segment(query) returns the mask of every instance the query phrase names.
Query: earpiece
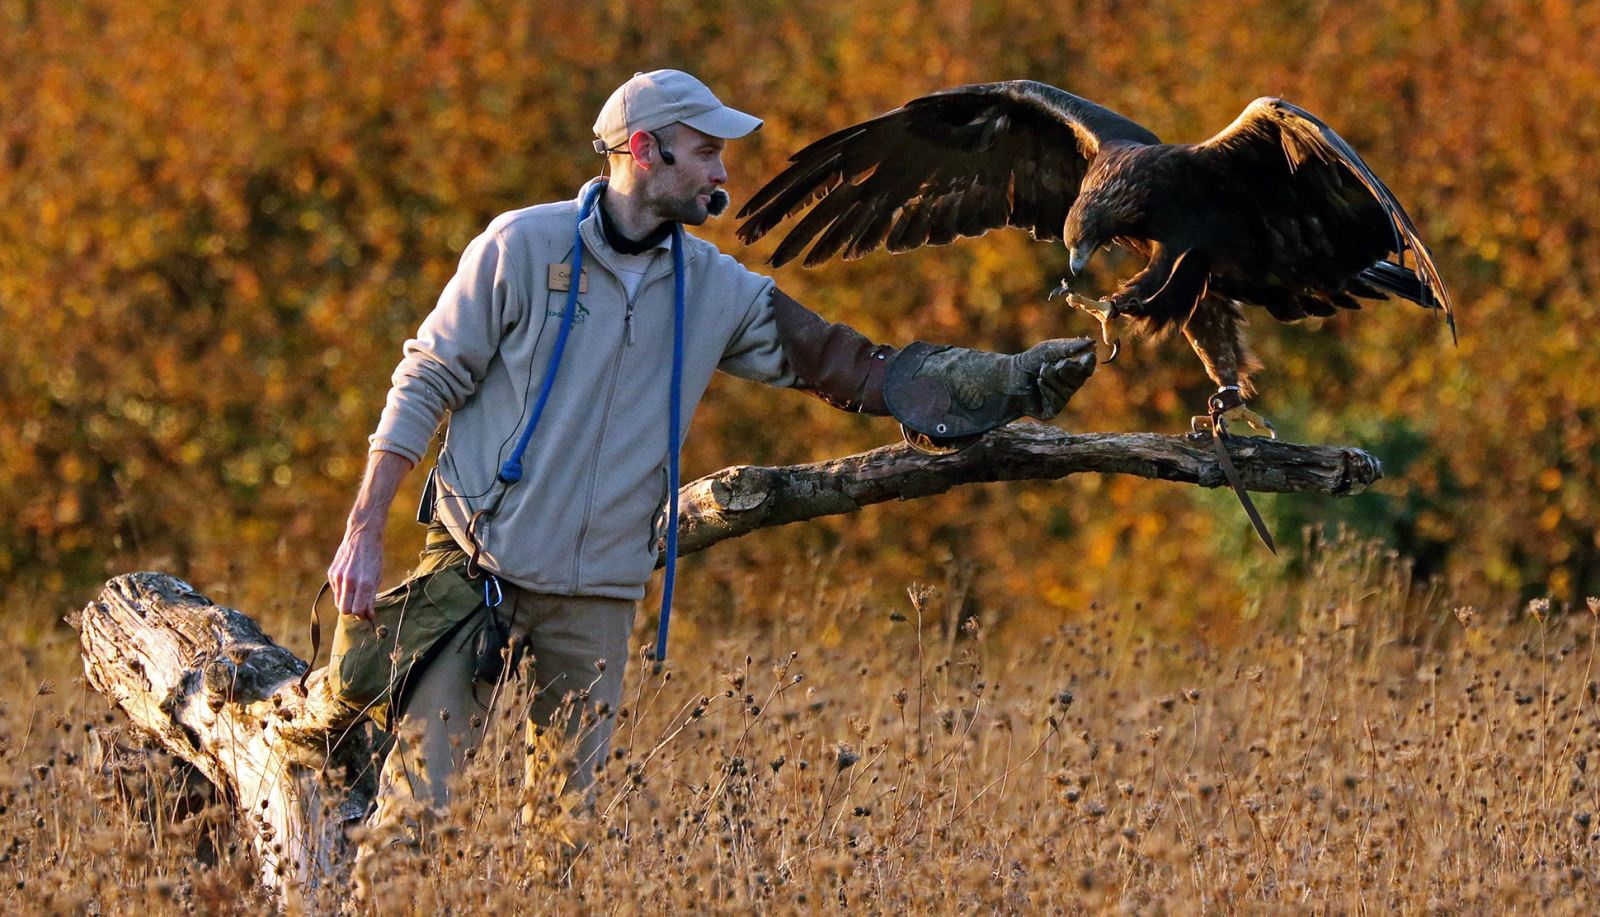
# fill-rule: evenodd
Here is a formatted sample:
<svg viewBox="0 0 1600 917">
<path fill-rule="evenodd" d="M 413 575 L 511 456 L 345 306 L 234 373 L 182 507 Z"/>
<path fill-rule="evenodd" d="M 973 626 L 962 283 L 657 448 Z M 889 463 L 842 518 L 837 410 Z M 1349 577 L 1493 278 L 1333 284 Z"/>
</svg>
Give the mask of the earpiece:
<svg viewBox="0 0 1600 917">
<path fill-rule="evenodd" d="M 670 150 L 666 149 L 658 135 L 654 132 L 650 132 L 651 137 L 655 140 L 663 162 L 669 166 L 675 164 L 675 157 Z"/>
</svg>

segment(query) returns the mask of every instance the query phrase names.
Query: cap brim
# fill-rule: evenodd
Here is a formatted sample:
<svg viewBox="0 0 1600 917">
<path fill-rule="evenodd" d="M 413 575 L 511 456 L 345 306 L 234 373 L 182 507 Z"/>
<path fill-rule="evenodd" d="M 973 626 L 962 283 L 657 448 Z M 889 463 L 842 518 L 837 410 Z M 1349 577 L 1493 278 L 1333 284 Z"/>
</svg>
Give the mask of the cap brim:
<svg viewBox="0 0 1600 917">
<path fill-rule="evenodd" d="M 762 126 L 762 120 L 727 106 L 723 106 L 705 113 L 681 119 L 683 123 L 707 135 L 723 139 L 737 139 L 754 131 Z"/>
</svg>

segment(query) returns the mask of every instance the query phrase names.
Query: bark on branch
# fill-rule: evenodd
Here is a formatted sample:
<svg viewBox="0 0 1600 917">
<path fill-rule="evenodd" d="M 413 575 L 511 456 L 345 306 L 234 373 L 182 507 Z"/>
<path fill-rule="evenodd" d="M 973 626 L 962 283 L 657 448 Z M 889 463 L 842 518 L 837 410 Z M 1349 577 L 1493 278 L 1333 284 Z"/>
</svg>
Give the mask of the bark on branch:
<svg viewBox="0 0 1600 917">
<path fill-rule="evenodd" d="M 264 883 L 297 895 L 339 883 L 350 857 L 344 828 L 364 816 L 374 790 L 372 741 L 356 715 L 331 697 L 318 671 L 303 692 L 298 683 L 308 664 L 276 644 L 246 615 L 214 604 L 186 583 L 161 573 L 134 573 L 115 578 L 71 621 L 80 631 L 87 679 L 165 750 L 197 767 L 234 807 L 258 854 Z M 725 469 L 682 488 L 679 553 L 691 553 L 756 529 L 860 509 L 875 502 L 931 496 L 968 483 L 1065 477 L 1080 472 L 1122 473 L 1212 487 L 1226 484 L 1208 442 L 1151 434 L 1068 434 L 1042 424 L 1020 423 L 995 432 L 961 453 L 933 458 L 900 444 L 822 463 L 775 468 L 744 466 Z M 1250 490 L 1345 495 L 1358 493 L 1382 475 L 1378 461 L 1361 450 L 1242 438 L 1228 440 L 1231 458 Z"/>
<path fill-rule="evenodd" d="M 857 510 L 873 503 L 933 496 L 963 484 L 1034 479 L 1058 479 L 1082 472 L 1119 473 L 1209 487 L 1228 486 L 1208 438 L 1147 433 L 1070 434 L 1045 424 L 1018 422 L 991 433 L 972 446 L 952 455 L 928 456 L 902 443 L 819 463 L 781 467 L 734 466 L 687 484 L 680 493 L 679 555 L 688 554 L 757 529 Z M 1356 448 L 1296 444 L 1256 437 L 1229 437 L 1226 441 L 1231 458 L 1246 488 L 1255 492 L 1312 493 L 1339 496 L 1357 494 L 1383 476 L 1380 462 L 1368 453 Z"/>
</svg>

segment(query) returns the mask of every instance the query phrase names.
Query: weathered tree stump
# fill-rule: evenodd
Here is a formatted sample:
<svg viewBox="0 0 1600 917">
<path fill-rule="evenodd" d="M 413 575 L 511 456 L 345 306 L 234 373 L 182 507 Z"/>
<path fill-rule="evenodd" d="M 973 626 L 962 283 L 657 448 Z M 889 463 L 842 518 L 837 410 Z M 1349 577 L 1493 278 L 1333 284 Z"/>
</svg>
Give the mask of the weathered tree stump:
<svg viewBox="0 0 1600 917">
<path fill-rule="evenodd" d="M 263 883 L 287 891 L 312 890 L 340 879 L 350 860 L 345 827 L 366 815 L 375 787 L 372 739 L 356 714 L 330 697 L 320 671 L 313 673 L 304 692 L 298 684 L 308 665 L 265 635 L 248 616 L 210 601 L 186 583 L 162 573 L 135 573 L 117 577 L 71 621 L 80 631 L 88 680 L 166 750 L 198 768 L 233 806 L 260 859 Z M 992 433 L 960 454 L 929 457 L 900 444 L 822 463 L 774 468 L 732 467 L 690 483 L 680 493 L 680 554 L 691 553 L 756 529 L 860 509 L 875 502 L 931 496 L 966 483 L 1058 478 L 1085 471 L 1121 473 L 1211 487 L 1226 485 L 1207 442 L 1152 434 L 1067 434 L 1048 426 L 1022 422 Z M 1252 438 L 1228 440 L 1233 463 L 1251 490 L 1345 495 L 1357 493 L 1382 476 L 1379 461 L 1358 449 L 1300 445 Z"/>
<path fill-rule="evenodd" d="M 343 826 L 365 814 L 375 787 L 370 736 L 352 712 L 329 696 L 319 671 L 303 693 L 298 684 L 308 665 L 265 635 L 247 615 L 213 603 L 181 580 L 161 573 L 133 573 L 110 580 L 97 599 L 72 618 L 80 633 L 88 682 L 123 710 L 134 724 L 172 754 L 192 764 L 211 781 L 242 818 L 242 827 L 258 854 L 264 884 L 310 889 L 339 877 L 348 862 Z"/>
</svg>

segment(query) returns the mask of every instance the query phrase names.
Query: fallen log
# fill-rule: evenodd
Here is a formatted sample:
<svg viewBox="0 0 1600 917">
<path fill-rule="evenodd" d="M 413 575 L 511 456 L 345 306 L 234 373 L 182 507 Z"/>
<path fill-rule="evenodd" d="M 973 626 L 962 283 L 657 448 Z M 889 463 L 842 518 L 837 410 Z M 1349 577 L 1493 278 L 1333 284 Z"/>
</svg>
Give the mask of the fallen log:
<svg viewBox="0 0 1600 917">
<path fill-rule="evenodd" d="M 259 859 L 262 881 L 269 886 L 313 890 L 341 876 L 347 860 L 344 826 L 364 815 L 376 787 L 370 734 L 353 712 L 330 696 L 319 671 L 300 689 L 307 663 L 271 640 L 247 615 L 215 604 L 178 578 L 159 573 L 132 573 L 111 579 L 96 600 L 70 619 L 80 633 L 87 679 L 151 739 L 201 772 L 237 812 Z"/>
<path fill-rule="evenodd" d="M 351 857 L 345 829 L 365 817 L 375 792 L 374 739 L 358 714 L 332 699 L 318 670 L 300 687 L 308 664 L 271 640 L 246 614 L 214 604 L 182 580 L 157 572 L 117 576 L 71 622 L 80 631 L 87 679 L 156 743 L 204 773 L 238 814 L 260 862 L 262 882 L 296 897 L 342 881 Z M 1121 473 L 1211 487 L 1226 485 L 1208 444 L 1188 438 L 1145 434 L 1069 434 L 1041 424 L 1019 423 L 994 432 L 960 453 L 930 457 L 900 444 L 822 463 L 774 468 L 744 466 L 725 469 L 683 487 L 679 520 L 680 555 L 762 528 L 856 510 L 873 503 L 930 496 L 966 483 L 1059 478 L 1082 472 Z M 1251 490 L 1346 495 L 1360 492 L 1383 474 L 1378 460 L 1358 449 L 1293 444 L 1257 438 L 1232 438 L 1228 445 L 1241 478 Z"/>
</svg>

